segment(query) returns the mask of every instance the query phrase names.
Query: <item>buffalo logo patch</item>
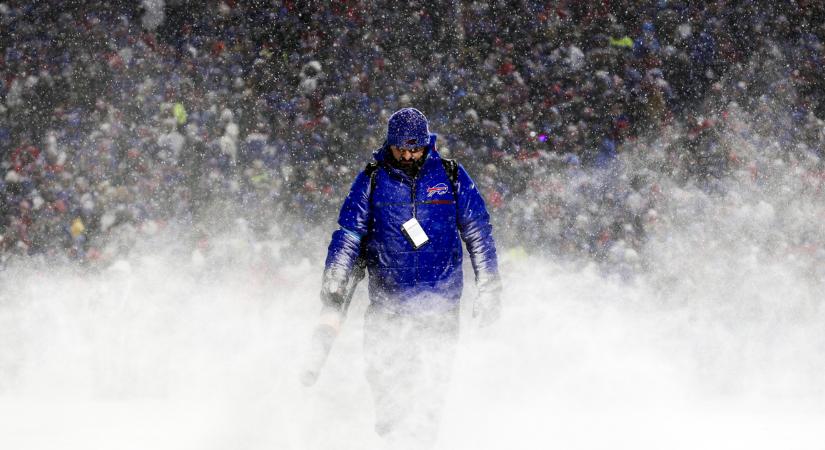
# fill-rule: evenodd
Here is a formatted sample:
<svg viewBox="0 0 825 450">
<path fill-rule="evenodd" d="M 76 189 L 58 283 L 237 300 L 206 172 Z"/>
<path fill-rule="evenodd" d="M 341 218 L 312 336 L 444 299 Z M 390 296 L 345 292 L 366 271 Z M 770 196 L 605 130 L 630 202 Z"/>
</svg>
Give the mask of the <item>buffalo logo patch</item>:
<svg viewBox="0 0 825 450">
<path fill-rule="evenodd" d="M 448 192 L 448 186 L 444 183 L 439 183 L 434 186 L 427 188 L 427 198 L 431 198 L 435 195 L 440 195 L 444 194 Z"/>
</svg>

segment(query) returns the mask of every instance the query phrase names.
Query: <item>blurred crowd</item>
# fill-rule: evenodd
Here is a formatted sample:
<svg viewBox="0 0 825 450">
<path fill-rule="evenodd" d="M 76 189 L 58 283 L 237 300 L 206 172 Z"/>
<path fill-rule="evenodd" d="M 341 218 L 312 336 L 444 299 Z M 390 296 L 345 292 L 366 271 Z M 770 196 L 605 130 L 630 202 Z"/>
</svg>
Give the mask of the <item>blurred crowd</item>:
<svg viewBox="0 0 825 450">
<path fill-rule="evenodd" d="M 643 266 L 642 249 L 663 208 L 662 177 L 716 192 L 731 171 L 748 170 L 758 181 L 760 158 L 743 149 L 777 145 L 821 188 L 825 136 L 825 5 L 811 1 L 492 1 L 205 1 L 179 0 L 34 2 L 5 0 L 0 7 L 0 257 L 38 254 L 88 262 L 106 261 L 125 251 L 141 233 L 153 233 L 173 221 L 192 227 L 195 246 L 206 246 L 215 229 L 238 221 L 216 221 L 215 217 L 240 217 L 252 230 L 265 236 L 276 223 L 292 238 L 330 227 L 351 181 L 382 142 L 389 113 L 407 105 L 424 111 L 439 136 L 439 152 L 464 164 L 484 192 L 502 243 L 567 257 Z M 731 111 L 752 113 L 756 127 L 732 126 Z M 760 142 L 763 135 L 779 141 Z"/>
</svg>

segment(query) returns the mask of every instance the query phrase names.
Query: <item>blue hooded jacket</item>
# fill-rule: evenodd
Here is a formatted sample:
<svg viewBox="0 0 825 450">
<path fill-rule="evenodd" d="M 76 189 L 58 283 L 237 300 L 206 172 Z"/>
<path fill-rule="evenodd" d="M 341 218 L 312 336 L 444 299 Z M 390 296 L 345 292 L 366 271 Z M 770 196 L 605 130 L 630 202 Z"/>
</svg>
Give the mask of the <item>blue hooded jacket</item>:
<svg viewBox="0 0 825 450">
<path fill-rule="evenodd" d="M 459 165 L 455 191 L 435 146 L 436 136 L 431 134 L 424 162 L 414 179 L 388 163 L 392 156 L 387 143 L 373 154 L 379 168 L 374 173 L 374 192 L 370 193 L 371 177 L 364 170 L 357 176 L 341 209 L 338 221 L 340 228 L 332 234 L 325 266 L 325 276 L 346 280 L 350 275 L 363 245 L 369 276 L 370 302 L 398 311 L 449 309 L 457 307 L 463 288 L 461 239 L 465 242 L 470 256 L 480 294 L 500 290 L 495 244 L 484 201 L 467 172 Z M 413 217 L 417 218 L 430 241 L 416 251 L 402 232 L 401 225 Z"/>
</svg>

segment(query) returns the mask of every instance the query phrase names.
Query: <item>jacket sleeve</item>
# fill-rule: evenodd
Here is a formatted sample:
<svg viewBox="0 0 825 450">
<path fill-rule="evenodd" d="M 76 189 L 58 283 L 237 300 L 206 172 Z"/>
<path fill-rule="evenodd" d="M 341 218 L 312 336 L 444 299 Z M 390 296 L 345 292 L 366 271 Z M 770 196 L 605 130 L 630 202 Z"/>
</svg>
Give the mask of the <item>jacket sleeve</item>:
<svg viewBox="0 0 825 450">
<path fill-rule="evenodd" d="M 322 291 L 322 298 L 329 293 L 338 293 L 346 285 L 360 252 L 362 238 L 367 234 L 370 216 L 369 201 L 370 178 L 363 170 L 356 178 L 343 204 L 338 219 L 339 229 L 333 231 L 325 263 Z"/>
<path fill-rule="evenodd" d="M 496 250 L 488 213 L 483 199 L 469 175 L 463 167 L 459 165 L 457 183 L 457 218 L 459 231 L 469 253 L 480 295 L 498 295 L 501 290 Z"/>
</svg>

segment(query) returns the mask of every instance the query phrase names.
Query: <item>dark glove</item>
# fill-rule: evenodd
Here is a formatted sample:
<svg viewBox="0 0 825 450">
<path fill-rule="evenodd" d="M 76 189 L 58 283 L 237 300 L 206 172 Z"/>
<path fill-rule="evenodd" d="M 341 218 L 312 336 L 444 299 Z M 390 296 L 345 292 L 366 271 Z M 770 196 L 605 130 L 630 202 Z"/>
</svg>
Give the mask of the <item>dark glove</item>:
<svg viewBox="0 0 825 450">
<path fill-rule="evenodd" d="M 479 290 L 479 294 L 473 306 L 473 318 L 477 319 L 479 327 L 486 327 L 498 321 L 501 315 L 502 308 L 501 295 L 502 288 L 500 279 L 497 275 L 490 275 L 485 277 L 479 276 L 477 283 Z"/>
<path fill-rule="evenodd" d="M 335 270 L 325 270 L 322 283 L 321 299 L 324 306 L 332 307 L 340 310 L 343 306 L 345 298 L 347 285 L 347 276 L 343 271 Z"/>
</svg>

